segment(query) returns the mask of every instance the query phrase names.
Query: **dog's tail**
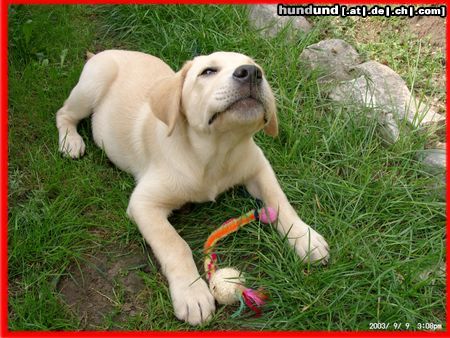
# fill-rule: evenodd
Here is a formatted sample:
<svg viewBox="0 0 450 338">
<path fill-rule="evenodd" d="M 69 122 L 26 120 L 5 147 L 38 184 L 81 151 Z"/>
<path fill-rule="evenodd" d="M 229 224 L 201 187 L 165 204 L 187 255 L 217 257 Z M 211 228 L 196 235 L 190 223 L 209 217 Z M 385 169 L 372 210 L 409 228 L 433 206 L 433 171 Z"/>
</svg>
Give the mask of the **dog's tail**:
<svg viewBox="0 0 450 338">
<path fill-rule="evenodd" d="M 87 51 L 86 54 L 86 60 L 88 60 L 92 58 L 95 54 L 89 51 Z"/>
</svg>

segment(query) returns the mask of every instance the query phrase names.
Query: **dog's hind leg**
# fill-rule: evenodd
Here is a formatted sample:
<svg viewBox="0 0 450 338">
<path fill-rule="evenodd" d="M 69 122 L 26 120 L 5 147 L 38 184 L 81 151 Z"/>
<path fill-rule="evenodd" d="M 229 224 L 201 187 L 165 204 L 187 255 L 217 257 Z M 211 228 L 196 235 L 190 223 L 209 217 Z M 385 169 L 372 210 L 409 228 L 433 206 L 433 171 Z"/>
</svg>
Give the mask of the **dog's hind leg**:
<svg viewBox="0 0 450 338">
<path fill-rule="evenodd" d="M 73 88 L 68 98 L 56 114 L 56 123 L 59 134 L 59 149 L 63 154 L 72 158 L 78 158 L 84 154 L 85 148 L 84 141 L 77 131 L 77 125 L 79 121 L 89 116 L 93 110 L 99 103 L 116 77 L 117 73 L 117 65 L 113 59 L 106 53 L 101 53 L 91 57 L 84 67 L 77 85 Z"/>
</svg>

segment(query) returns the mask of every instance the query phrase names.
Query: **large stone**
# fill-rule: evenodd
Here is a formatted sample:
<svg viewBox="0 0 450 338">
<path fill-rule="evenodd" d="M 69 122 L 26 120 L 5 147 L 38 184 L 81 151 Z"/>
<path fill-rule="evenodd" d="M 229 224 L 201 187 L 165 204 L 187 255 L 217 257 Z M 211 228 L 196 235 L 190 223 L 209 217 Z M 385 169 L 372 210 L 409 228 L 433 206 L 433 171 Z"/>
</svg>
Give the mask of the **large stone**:
<svg viewBox="0 0 450 338">
<path fill-rule="evenodd" d="M 283 28 L 289 24 L 293 27 L 293 32 L 298 31 L 305 33 L 309 32 L 312 28 L 310 23 L 302 16 L 289 17 L 287 16 L 278 16 L 277 11 L 277 5 L 250 5 L 249 18 L 250 22 L 255 28 L 261 30 L 262 35 L 269 37 L 275 37 Z"/>
<path fill-rule="evenodd" d="M 419 153 L 418 157 L 424 166 L 426 170 L 432 173 L 440 173 L 445 172 L 446 168 L 446 151 L 442 149 L 425 149 Z"/>
<path fill-rule="evenodd" d="M 384 114 L 393 114 L 396 120 L 406 120 L 414 127 L 424 126 L 445 121 L 445 117 L 437 113 L 429 107 L 412 96 L 404 81 L 397 73 L 387 66 L 374 61 L 369 61 L 353 67 L 350 71 L 356 78 L 342 82 L 330 92 L 330 98 L 339 102 L 355 103 L 360 106 L 367 107 Z"/>
<path fill-rule="evenodd" d="M 327 40 L 324 40 L 312 45 L 306 47 L 300 55 L 300 60 L 303 66 L 311 70 L 318 71 L 320 77 L 319 82 L 340 81 L 353 79 L 352 68 L 361 62 L 361 58 L 355 49 L 351 45 L 344 41 L 339 39 L 331 39 Z"/>
<path fill-rule="evenodd" d="M 431 182 L 428 187 L 430 194 L 442 200 L 446 200 L 446 149 L 426 149 L 418 152 L 417 157 L 421 164 L 424 171 L 432 175 L 433 178 Z"/>
<path fill-rule="evenodd" d="M 379 126 L 380 126 L 379 131 L 382 137 L 387 143 L 392 144 L 398 141 L 400 134 L 399 127 L 393 115 L 394 114 L 389 113 L 385 114 L 382 113 L 377 115 Z"/>
<path fill-rule="evenodd" d="M 419 100 L 412 95 L 403 79 L 389 67 L 375 61 L 361 62 L 361 57 L 351 45 L 341 39 L 330 39 L 321 41 L 305 48 L 300 55 L 302 66 L 310 70 L 318 72 L 318 81 L 322 91 L 328 95 L 332 100 L 365 110 L 379 121 L 381 136 L 389 143 L 395 143 L 399 137 L 399 131 L 398 122 L 406 121 L 413 127 L 426 127 L 431 131 L 436 130 L 437 125 L 445 123 L 445 117 L 436 112 L 432 107 Z"/>
</svg>

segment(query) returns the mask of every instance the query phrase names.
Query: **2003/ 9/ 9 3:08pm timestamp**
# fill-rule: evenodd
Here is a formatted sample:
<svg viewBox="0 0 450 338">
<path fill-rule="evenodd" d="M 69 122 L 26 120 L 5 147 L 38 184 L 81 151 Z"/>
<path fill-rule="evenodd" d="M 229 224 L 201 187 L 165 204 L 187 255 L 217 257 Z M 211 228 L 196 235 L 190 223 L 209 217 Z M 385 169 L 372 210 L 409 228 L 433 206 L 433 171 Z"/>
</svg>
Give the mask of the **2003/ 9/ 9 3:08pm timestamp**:
<svg viewBox="0 0 450 338">
<path fill-rule="evenodd" d="M 372 330 L 418 330 L 431 331 L 442 330 L 442 324 L 432 323 L 417 323 L 413 324 L 409 323 L 394 323 L 374 322 L 369 324 L 369 329 Z"/>
</svg>

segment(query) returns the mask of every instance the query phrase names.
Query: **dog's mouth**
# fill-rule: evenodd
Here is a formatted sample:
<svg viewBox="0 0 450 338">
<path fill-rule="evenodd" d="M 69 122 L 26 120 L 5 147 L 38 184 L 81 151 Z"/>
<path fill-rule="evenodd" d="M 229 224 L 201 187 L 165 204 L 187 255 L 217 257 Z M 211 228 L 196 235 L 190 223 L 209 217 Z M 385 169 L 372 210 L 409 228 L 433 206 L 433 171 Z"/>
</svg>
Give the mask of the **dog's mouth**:
<svg viewBox="0 0 450 338">
<path fill-rule="evenodd" d="M 219 117 L 225 113 L 229 112 L 230 111 L 250 111 L 250 110 L 255 108 L 255 106 L 259 105 L 263 105 L 263 103 L 259 100 L 251 96 L 247 97 L 241 98 L 231 104 L 225 109 L 212 115 L 209 120 L 208 123 L 210 125 Z M 266 118 L 264 115 L 264 120 L 266 120 Z"/>
</svg>

